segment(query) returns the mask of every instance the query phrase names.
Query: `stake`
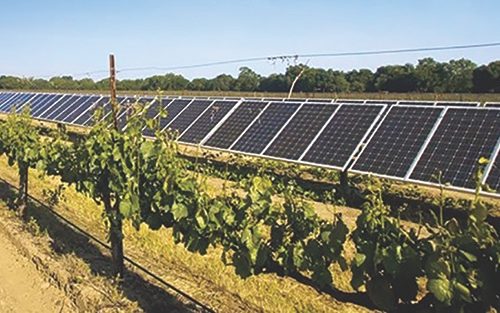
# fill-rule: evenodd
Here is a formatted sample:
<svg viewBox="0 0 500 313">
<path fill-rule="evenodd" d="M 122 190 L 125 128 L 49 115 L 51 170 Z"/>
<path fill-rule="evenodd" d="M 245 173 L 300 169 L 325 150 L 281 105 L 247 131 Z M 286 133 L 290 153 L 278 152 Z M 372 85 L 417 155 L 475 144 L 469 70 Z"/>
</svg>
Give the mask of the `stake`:
<svg viewBox="0 0 500 313">
<path fill-rule="evenodd" d="M 114 127 L 117 131 L 118 129 L 118 122 L 117 118 L 118 114 L 118 104 L 116 98 L 116 76 L 115 59 L 113 54 L 109 55 L 110 78 L 110 101 L 112 108 L 113 119 Z"/>
</svg>

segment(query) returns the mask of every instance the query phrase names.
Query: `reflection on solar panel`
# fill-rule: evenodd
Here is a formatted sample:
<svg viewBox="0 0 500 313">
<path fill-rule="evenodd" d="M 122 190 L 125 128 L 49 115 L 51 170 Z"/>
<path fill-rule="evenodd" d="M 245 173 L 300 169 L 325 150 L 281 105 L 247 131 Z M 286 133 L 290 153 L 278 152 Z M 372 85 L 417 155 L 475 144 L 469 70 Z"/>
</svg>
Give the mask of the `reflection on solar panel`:
<svg viewBox="0 0 500 313">
<path fill-rule="evenodd" d="M 225 149 L 229 148 L 246 128 L 247 128 L 256 117 L 264 109 L 268 102 L 261 102 L 245 101 L 239 105 L 236 109 L 212 135 L 206 142 L 205 145 L 207 146 Z"/>
<path fill-rule="evenodd" d="M 490 188 L 497 192 L 500 192 L 500 154 L 497 150 L 497 154 L 496 159 L 492 160 L 493 164 L 490 164 L 491 168 L 490 167 L 489 173 L 484 173 L 487 174 L 485 182 Z M 500 145 L 500 139 L 499 137 L 499 141 L 496 145 Z M 497 146 L 498 150 L 500 147 Z"/>
<path fill-rule="evenodd" d="M 500 108 L 500 102 L 486 102 L 485 105 L 487 107 L 495 107 Z"/>
<path fill-rule="evenodd" d="M 180 141 L 189 143 L 193 143 L 197 144 L 201 142 L 209 133 L 228 113 L 237 103 L 237 101 L 215 101 L 210 107 L 210 108 L 203 113 L 179 138 Z"/>
<path fill-rule="evenodd" d="M 477 169 L 477 163 L 480 157 L 490 158 L 500 134 L 500 109 L 448 108 L 440 124 L 423 153 L 410 176 L 411 179 L 426 182 L 437 182 L 435 176 L 440 170 L 442 174 L 442 183 L 449 183 L 454 186 L 473 189 L 475 185 L 473 177 Z"/>
<path fill-rule="evenodd" d="M 398 100 L 398 105 L 416 105 L 431 106 L 435 105 L 435 101 L 412 101 L 400 100 L 399 102 Z"/>
<path fill-rule="evenodd" d="M 197 117 L 201 114 L 212 104 L 213 100 L 193 100 L 184 110 L 177 115 L 167 127 L 167 128 L 171 130 L 176 131 L 180 134 L 179 135 L 183 133 L 193 122 Z"/>
<path fill-rule="evenodd" d="M 478 102 L 473 102 L 455 101 L 437 101 L 436 104 L 438 106 L 452 106 L 471 107 L 475 107 L 479 106 L 480 103 Z"/>
<path fill-rule="evenodd" d="M 340 106 L 336 105 L 306 103 L 298 111 L 279 134 L 268 148 L 262 154 L 292 160 L 298 160 L 303 153 L 330 117 L 336 110 Z"/>
<path fill-rule="evenodd" d="M 372 173 L 394 177 L 404 178 L 411 167 L 418 154 L 444 109 L 443 108 L 419 106 L 393 106 L 385 117 L 372 136 L 356 161 L 352 167 L 353 170 L 366 173 Z"/>
<path fill-rule="evenodd" d="M 311 163 L 331 166 L 337 168 L 344 168 L 360 144 L 379 117 L 382 111 L 386 107 L 383 105 L 342 105 L 307 151 L 301 159 L 306 162 Z"/>
<path fill-rule="evenodd" d="M 299 103 L 285 102 L 272 102 L 262 113 L 259 117 L 254 120 L 252 124 L 230 149 L 249 153 L 260 154 L 274 136 L 296 111 L 300 105 Z"/>
</svg>

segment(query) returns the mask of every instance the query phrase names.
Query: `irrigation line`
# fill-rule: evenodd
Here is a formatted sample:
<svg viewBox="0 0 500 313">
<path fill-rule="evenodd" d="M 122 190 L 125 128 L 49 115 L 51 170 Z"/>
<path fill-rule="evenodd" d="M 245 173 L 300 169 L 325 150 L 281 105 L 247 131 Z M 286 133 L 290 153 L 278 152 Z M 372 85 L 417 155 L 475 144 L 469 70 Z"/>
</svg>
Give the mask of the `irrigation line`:
<svg viewBox="0 0 500 313">
<path fill-rule="evenodd" d="M 163 279 L 140 264 L 129 257 L 124 256 L 124 260 L 139 269 L 152 278 L 166 287 L 174 291 L 190 301 L 195 304 L 206 312 L 215 313 L 213 309 L 202 303 L 197 300 L 190 295 L 174 286 Z M 110 246 L 93 235 L 89 233 L 49 207 L 40 200 L 28 194 L 29 199 L 45 208 L 55 216 L 63 222 L 81 234 L 109 250 L 111 250 Z M 0 182 L 1 181 L 12 188 L 18 191 L 18 188 L 5 180 L 6 179 L 0 178 Z"/>
</svg>

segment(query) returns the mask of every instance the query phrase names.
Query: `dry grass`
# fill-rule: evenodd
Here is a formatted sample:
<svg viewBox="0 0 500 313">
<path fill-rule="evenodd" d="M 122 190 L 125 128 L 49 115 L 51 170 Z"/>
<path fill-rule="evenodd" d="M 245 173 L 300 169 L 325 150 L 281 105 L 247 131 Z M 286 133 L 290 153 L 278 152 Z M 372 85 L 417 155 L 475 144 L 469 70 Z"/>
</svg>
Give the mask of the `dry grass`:
<svg viewBox="0 0 500 313">
<path fill-rule="evenodd" d="M 189 293 L 199 300 L 222 312 L 264 311 L 275 312 L 364 312 L 370 310 L 353 304 L 340 302 L 328 295 L 318 293 L 312 288 L 301 284 L 290 278 L 282 278 L 273 274 L 261 275 L 243 280 L 235 274 L 233 268 L 223 264 L 220 259 L 221 249 L 212 249 L 204 256 L 191 253 L 174 243 L 169 230 L 151 231 L 144 225 L 137 231 L 128 223 L 124 225 L 126 254 L 130 255 L 171 283 Z M 106 238 L 106 230 L 102 217 L 102 209 L 90 199 L 78 193 L 71 187 L 64 191 L 62 200 L 54 209 L 83 228 L 102 239 Z M 57 179 L 38 177 L 36 171 L 31 171 L 30 194 L 37 198 L 43 198 L 44 190 L 53 190 L 59 185 Z M 8 166 L 3 156 L 0 160 L 0 177 L 13 184 L 17 184 L 16 170 Z M 337 287 L 348 291 L 350 274 L 335 267 L 333 271 Z M 348 218 L 347 224 L 353 225 L 353 219 Z M 348 247 L 348 254 L 352 254 L 352 247 Z M 213 189 L 219 183 L 214 181 Z"/>
</svg>

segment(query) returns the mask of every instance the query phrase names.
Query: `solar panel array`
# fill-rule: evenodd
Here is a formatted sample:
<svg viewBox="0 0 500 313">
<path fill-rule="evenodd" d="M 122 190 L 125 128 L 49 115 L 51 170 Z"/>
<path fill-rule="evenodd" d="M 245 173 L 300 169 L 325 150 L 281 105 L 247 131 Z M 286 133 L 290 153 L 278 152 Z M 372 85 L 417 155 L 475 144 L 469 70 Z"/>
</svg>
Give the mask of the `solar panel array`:
<svg viewBox="0 0 500 313">
<path fill-rule="evenodd" d="M 231 97 L 167 97 L 161 98 L 121 96 L 117 98 L 119 105 L 118 123 L 120 128 L 125 128 L 134 103 L 141 102 L 146 106 L 145 114 L 150 118 L 158 119 L 162 131 L 170 130 L 177 134 L 181 143 L 199 145 L 210 148 L 317 166 L 351 171 L 357 173 L 371 173 L 375 175 L 404 181 L 435 185 L 437 173 L 441 172 L 441 182 L 463 190 L 472 190 L 475 186 L 474 174 L 477 170 L 477 160 L 483 156 L 490 161 L 481 180 L 500 195 L 500 109 L 497 103 L 487 103 L 484 108 L 475 102 L 451 102 L 341 99 L 331 100 L 264 98 L 243 99 Z M 32 114 L 37 119 L 82 126 L 92 125 L 95 109 L 102 108 L 105 116 L 111 114 L 111 105 L 108 97 L 99 95 L 81 95 L 23 92 L 0 92 L 0 112 L 7 113 L 14 109 L 19 112 L 28 103 Z M 153 130 L 147 128 L 142 131 L 145 136 L 154 136 Z M 166 111 L 167 116 L 160 115 L 160 111 Z"/>
</svg>

